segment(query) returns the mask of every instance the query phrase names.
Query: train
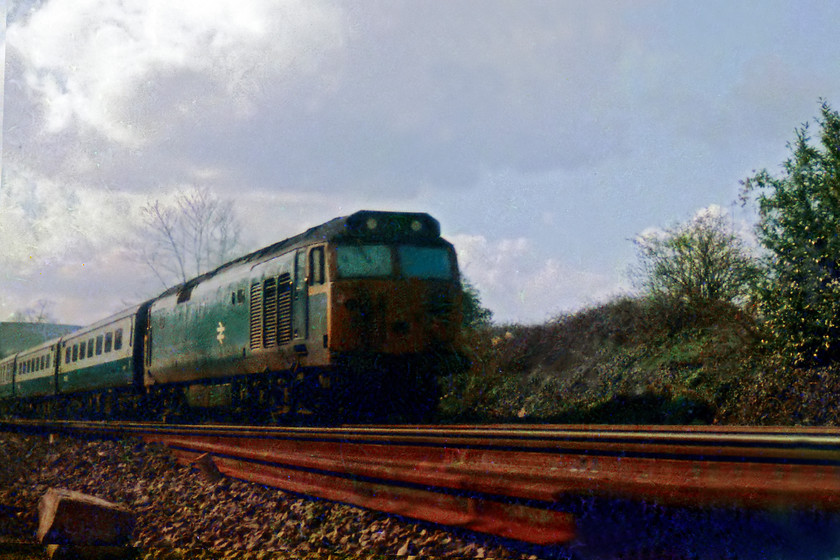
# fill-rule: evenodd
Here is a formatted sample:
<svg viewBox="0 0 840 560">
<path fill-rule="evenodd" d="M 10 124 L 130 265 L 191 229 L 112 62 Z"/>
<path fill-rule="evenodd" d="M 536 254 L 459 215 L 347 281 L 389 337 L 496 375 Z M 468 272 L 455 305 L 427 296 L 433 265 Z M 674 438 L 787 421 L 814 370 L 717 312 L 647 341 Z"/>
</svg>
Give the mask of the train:
<svg viewBox="0 0 840 560">
<path fill-rule="evenodd" d="M 440 394 L 439 376 L 468 367 L 461 341 L 462 287 L 454 246 L 441 237 L 439 222 L 426 213 L 363 210 L 335 219 L 231 261 L 105 319 L 0 360 L 0 406 L 4 413 L 22 416 L 167 419 L 184 418 L 198 410 L 258 421 L 303 416 L 326 421 L 401 418 L 418 421 L 432 414 Z"/>
</svg>

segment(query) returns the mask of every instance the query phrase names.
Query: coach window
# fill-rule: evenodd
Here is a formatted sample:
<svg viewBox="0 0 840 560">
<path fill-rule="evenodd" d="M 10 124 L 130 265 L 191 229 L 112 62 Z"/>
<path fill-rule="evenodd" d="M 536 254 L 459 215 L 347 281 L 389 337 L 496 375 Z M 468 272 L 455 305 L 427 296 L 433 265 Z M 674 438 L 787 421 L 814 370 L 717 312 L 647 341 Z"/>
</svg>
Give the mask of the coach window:
<svg viewBox="0 0 840 560">
<path fill-rule="evenodd" d="M 65 357 L 65 363 L 68 364 L 70 363 L 71 359 L 71 349 L 70 347 L 66 347 L 65 352 L 66 352 Z"/>
<path fill-rule="evenodd" d="M 78 360 L 78 352 L 79 348 L 78 344 L 74 344 L 72 350 L 72 361 L 75 362 Z"/>
<path fill-rule="evenodd" d="M 122 347 L 122 343 L 123 331 L 120 327 L 120 329 L 116 329 L 114 336 L 114 350 L 120 350 Z"/>
<path fill-rule="evenodd" d="M 104 352 L 108 353 L 109 352 L 110 352 L 112 347 L 113 333 L 109 332 L 105 334 L 104 348 Z"/>
<path fill-rule="evenodd" d="M 46 356 L 44 355 L 42 355 L 40 361 L 40 369 L 46 369 Z"/>
<path fill-rule="evenodd" d="M 49 353 L 46 357 L 46 368 L 50 368 L 51 366 L 51 356 Z"/>
<path fill-rule="evenodd" d="M 325 280 L 324 275 L 324 247 L 316 247 L 310 251 L 310 260 L 309 264 L 310 268 L 310 285 L 318 285 L 323 284 Z"/>
<path fill-rule="evenodd" d="M 94 339 L 92 338 L 88 340 L 87 358 L 88 357 L 89 358 L 93 357 L 94 349 Z"/>
<path fill-rule="evenodd" d="M 79 359 L 81 360 L 85 359 L 86 355 L 86 349 L 87 349 L 85 340 L 80 343 L 80 350 Z"/>
<path fill-rule="evenodd" d="M 97 356 L 102 354 L 103 348 L 103 335 L 99 335 L 96 339 L 96 354 Z"/>
</svg>

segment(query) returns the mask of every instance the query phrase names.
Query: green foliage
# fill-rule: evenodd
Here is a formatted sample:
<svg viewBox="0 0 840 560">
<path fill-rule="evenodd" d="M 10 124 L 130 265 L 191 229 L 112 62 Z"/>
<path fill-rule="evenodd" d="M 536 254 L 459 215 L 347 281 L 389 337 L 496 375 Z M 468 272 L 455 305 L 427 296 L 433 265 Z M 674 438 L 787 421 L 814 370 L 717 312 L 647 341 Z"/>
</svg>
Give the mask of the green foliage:
<svg viewBox="0 0 840 560">
<path fill-rule="evenodd" d="M 485 327 L 491 325 L 493 312 L 482 306 L 479 292 L 468 280 L 462 279 L 462 306 L 463 326 L 470 328 Z"/>
<path fill-rule="evenodd" d="M 641 235 L 635 241 L 639 262 L 635 271 L 636 281 L 652 299 L 669 299 L 701 306 L 715 301 L 740 302 L 746 299 L 758 273 L 757 264 L 733 229 L 728 219 L 718 211 L 710 209 L 699 214 L 690 221 L 668 230 L 654 234 Z"/>
<path fill-rule="evenodd" d="M 760 243 L 768 250 L 765 265 L 767 272 L 759 293 L 759 309 L 767 321 L 769 340 L 777 350 L 797 363 L 817 365 L 831 362 L 840 357 L 840 252 L 840 115 L 823 101 L 820 115 L 816 120 L 819 127 L 819 145 L 813 145 L 807 122 L 796 130 L 796 140 L 788 145 L 792 155 L 783 163 L 783 173 L 774 177 L 765 168 L 743 182 L 743 197 L 756 196 L 759 214 L 758 233 Z"/>
<path fill-rule="evenodd" d="M 754 366 L 755 326 L 751 316 L 730 302 L 713 302 L 699 309 L 679 300 L 623 298 L 563 316 L 543 325 L 526 326 L 508 325 L 467 331 L 466 342 L 471 351 L 472 368 L 444 379 L 440 414 L 448 421 L 528 421 L 616 423 L 621 422 L 709 422 L 719 410 L 737 410 L 735 389 Z"/>
</svg>

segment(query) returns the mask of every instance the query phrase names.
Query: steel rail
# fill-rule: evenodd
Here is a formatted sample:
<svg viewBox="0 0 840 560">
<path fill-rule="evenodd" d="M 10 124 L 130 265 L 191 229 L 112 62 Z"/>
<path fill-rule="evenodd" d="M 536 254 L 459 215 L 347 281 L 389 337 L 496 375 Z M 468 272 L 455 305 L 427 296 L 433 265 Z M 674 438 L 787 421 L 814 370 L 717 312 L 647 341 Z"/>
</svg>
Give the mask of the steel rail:
<svg viewBox="0 0 840 560">
<path fill-rule="evenodd" d="M 471 426 L 345 426 L 334 428 L 228 426 L 178 426 L 154 424 L 51 423 L 48 430 L 103 435 L 114 434 L 131 435 L 170 446 L 180 461 L 187 463 L 208 453 L 222 473 L 291 491 L 538 544 L 555 544 L 573 539 L 575 525 L 571 515 L 557 510 L 562 499 L 570 495 L 590 495 L 647 500 L 669 505 L 718 506 L 758 509 L 793 508 L 840 511 L 840 428 L 505 425 Z M 16 422 L 17 429 L 44 425 Z"/>
</svg>

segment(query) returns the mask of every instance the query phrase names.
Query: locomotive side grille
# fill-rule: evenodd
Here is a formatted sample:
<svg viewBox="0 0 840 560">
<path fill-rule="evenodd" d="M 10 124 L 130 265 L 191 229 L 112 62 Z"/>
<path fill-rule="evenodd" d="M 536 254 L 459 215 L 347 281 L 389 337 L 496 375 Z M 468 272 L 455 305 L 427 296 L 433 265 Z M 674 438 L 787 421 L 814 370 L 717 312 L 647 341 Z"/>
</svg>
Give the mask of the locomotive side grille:
<svg viewBox="0 0 840 560">
<path fill-rule="evenodd" d="M 285 343 L 291 341 L 293 332 L 292 323 L 292 284 L 290 274 L 287 273 L 280 276 L 278 280 L 277 293 L 277 339 L 278 343 Z"/>
<path fill-rule="evenodd" d="M 277 345 L 277 314 L 278 308 L 276 279 L 270 278 L 263 282 L 263 346 L 267 348 Z"/>
<path fill-rule="evenodd" d="M 250 347 L 252 350 L 260 347 L 262 336 L 262 292 L 260 283 L 255 283 L 251 285 L 250 298 L 250 316 L 249 333 Z"/>
<path fill-rule="evenodd" d="M 291 341 L 293 333 L 292 318 L 292 284 L 290 274 L 286 273 L 276 278 L 267 279 L 261 283 L 252 283 L 250 295 L 250 324 L 249 337 L 251 349 L 270 348 Z"/>
</svg>

